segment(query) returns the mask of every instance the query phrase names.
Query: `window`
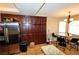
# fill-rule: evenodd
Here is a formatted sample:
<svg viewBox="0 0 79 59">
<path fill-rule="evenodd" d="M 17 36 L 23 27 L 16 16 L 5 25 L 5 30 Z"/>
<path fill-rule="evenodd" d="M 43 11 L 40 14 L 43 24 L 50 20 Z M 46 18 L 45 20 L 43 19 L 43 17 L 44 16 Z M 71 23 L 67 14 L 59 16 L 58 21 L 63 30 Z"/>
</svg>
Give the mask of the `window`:
<svg viewBox="0 0 79 59">
<path fill-rule="evenodd" d="M 79 21 L 72 21 L 74 22 L 70 22 L 69 27 L 69 33 L 79 35 Z"/>
<path fill-rule="evenodd" d="M 68 31 L 69 33 L 79 35 L 79 21 L 77 20 L 78 21 L 73 21 L 69 23 L 69 27 Z M 60 21 L 59 24 L 59 33 L 65 33 L 66 31 L 66 22 L 62 21 Z"/>
<path fill-rule="evenodd" d="M 66 22 L 62 21 L 60 21 L 59 24 L 59 33 L 65 33 L 66 31 Z"/>
</svg>

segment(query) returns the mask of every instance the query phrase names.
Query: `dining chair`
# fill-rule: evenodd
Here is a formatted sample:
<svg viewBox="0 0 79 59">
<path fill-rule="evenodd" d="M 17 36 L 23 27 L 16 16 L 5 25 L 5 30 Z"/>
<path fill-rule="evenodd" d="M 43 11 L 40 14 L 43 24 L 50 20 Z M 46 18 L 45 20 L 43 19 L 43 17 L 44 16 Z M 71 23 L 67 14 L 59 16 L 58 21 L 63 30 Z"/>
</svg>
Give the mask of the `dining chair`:
<svg viewBox="0 0 79 59">
<path fill-rule="evenodd" d="M 63 47 L 63 51 L 65 51 L 66 46 L 67 48 L 67 43 L 64 37 L 62 36 L 58 37 L 57 36 L 57 41 L 59 46 Z"/>
<path fill-rule="evenodd" d="M 78 42 L 79 38 L 72 38 L 70 42 L 69 42 L 71 50 L 73 48 L 77 48 L 78 44 Z"/>
<path fill-rule="evenodd" d="M 56 37 L 58 36 L 54 33 L 52 33 L 53 38 L 54 37 Z"/>
</svg>

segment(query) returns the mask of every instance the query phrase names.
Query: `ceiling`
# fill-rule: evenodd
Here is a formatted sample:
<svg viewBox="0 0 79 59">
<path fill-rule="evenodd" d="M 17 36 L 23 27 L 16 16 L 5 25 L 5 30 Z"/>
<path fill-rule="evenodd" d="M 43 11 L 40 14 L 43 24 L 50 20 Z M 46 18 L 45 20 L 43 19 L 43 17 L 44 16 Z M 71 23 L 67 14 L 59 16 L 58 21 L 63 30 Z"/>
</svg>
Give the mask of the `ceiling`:
<svg viewBox="0 0 79 59">
<path fill-rule="evenodd" d="M 18 14 L 19 10 L 15 7 L 15 5 L 11 3 L 0 3 L 0 12 L 3 13 L 12 13 L 17 12 Z"/>
<path fill-rule="evenodd" d="M 78 15 L 79 13 L 79 3 L 0 3 L 0 12 L 2 13 L 15 14 L 26 15 L 39 16 L 44 16 L 49 17 L 47 16 L 56 17 L 63 17 L 67 16 L 69 11 L 71 11 L 71 15 Z"/>
</svg>

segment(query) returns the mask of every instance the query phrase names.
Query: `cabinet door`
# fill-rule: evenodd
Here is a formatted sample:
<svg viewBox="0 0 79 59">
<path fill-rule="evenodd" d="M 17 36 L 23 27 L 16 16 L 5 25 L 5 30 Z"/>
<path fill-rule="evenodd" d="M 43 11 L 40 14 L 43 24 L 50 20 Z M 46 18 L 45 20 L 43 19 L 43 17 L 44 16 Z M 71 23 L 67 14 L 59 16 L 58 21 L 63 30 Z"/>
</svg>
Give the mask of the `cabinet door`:
<svg viewBox="0 0 79 59">
<path fill-rule="evenodd" d="M 25 34 L 28 33 L 28 29 L 29 30 L 25 23 L 22 23 L 20 26 L 21 34 Z"/>
<path fill-rule="evenodd" d="M 39 40 L 38 35 L 39 37 L 38 33 L 34 33 L 34 40 L 35 44 L 39 44 Z"/>
<path fill-rule="evenodd" d="M 0 23 L 1 21 L 1 13 L 0 15 Z"/>
<path fill-rule="evenodd" d="M 15 54 L 21 51 L 19 49 L 19 44 L 18 43 L 16 44 L 12 44 L 8 45 L 8 48 L 9 54 Z"/>
<path fill-rule="evenodd" d="M 3 20 L 5 18 L 9 19 L 10 21 L 19 22 L 19 23 L 22 22 L 23 18 L 24 20 L 24 16 L 18 15 L 6 14 L 1 14 L 1 20 Z"/>
<path fill-rule="evenodd" d="M 35 20 L 35 24 L 40 25 L 41 23 L 41 18 L 40 17 L 36 17 Z"/>
<path fill-rule="evenodd" d="M 0 55 L 7 55 L 9 53 L 8 50 L 8 46 L 6 45 L 0 45 Z"/>
<path fill-rule="evenodd" d="M 41 24 L 47 25 L 46 24 L 46 18 L 42 18 L 41 20 Z"/>
</svg>

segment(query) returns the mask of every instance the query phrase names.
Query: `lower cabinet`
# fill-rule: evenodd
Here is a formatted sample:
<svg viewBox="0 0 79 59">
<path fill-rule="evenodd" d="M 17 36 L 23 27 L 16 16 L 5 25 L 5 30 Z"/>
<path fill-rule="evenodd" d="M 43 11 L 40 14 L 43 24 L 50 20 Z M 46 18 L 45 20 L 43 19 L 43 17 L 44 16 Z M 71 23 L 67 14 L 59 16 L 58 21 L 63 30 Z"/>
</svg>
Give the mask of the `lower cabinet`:
<svg viewBox="0 0 79 59">
<path fill-rule="evenodd" d="M 20 52 L 19 48 L 19 44 L 17 43 L 15 44 L 4 45 L 0 45 L 0 55 L 5 55 L 16 54 Z"/>
<path fill-rule="evenodd" d="M 8 49 L 7 45 L 0 45 L 0 55 L 7 55 L 8 53 Z"/>
<path fill-rule="evenodd" d="M 9 50 L 8 54 L 15 54 L 20 52 L 19 48 L 19 44 L 18 43 L 16 44 L 10 44 L 8 47 L 8 52 Z"/>
</svg>

